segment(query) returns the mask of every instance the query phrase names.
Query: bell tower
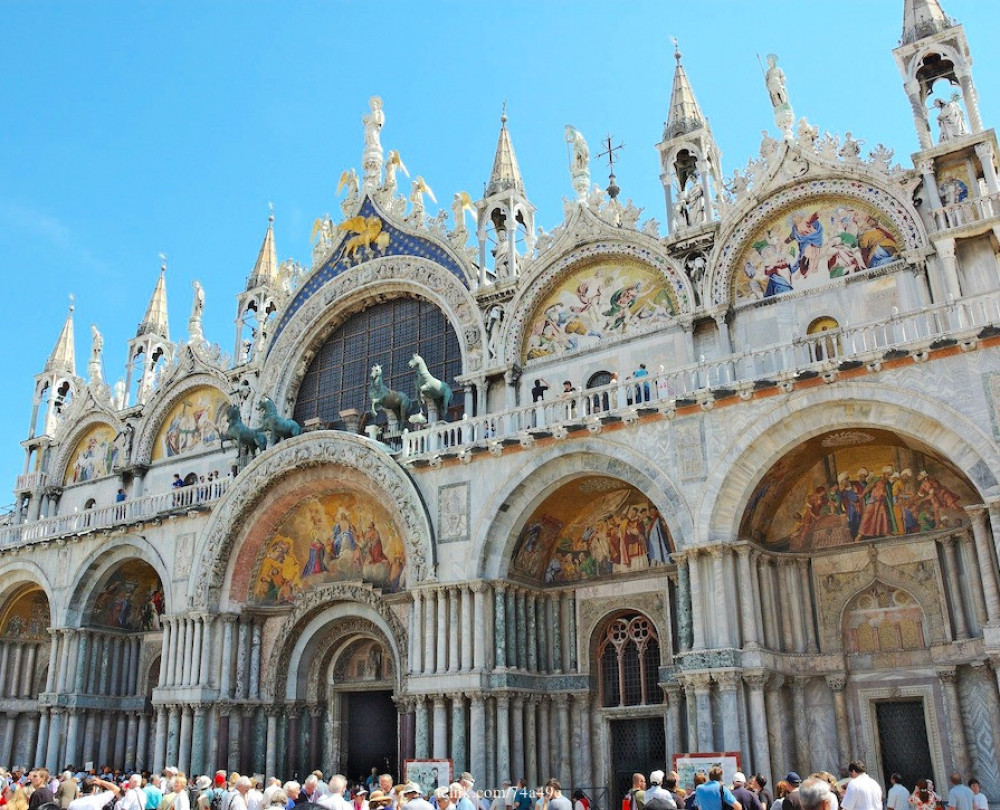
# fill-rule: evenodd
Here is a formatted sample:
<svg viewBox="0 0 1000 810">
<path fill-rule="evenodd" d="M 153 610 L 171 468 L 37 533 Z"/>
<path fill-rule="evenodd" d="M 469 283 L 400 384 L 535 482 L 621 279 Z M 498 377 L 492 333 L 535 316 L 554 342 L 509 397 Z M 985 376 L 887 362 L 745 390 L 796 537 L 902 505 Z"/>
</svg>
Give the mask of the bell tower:
<svg viewBox="0 0 1000 810">
<path fill-rule="evenodd" d="M 668 117 L 664 127 L 662 141 L 656 146 L 660 154 L 661 178 L 665 194 L 668 231 L 671 237 L 689 228 L 696 228 L 715 219 L 714 199 L 722 188 L 721 169 L 721 153 L 716 144 L 707 120 L 701 110 L 682 64 L 682 56 L 675 40 L 675 69 Z"/>
</svg>

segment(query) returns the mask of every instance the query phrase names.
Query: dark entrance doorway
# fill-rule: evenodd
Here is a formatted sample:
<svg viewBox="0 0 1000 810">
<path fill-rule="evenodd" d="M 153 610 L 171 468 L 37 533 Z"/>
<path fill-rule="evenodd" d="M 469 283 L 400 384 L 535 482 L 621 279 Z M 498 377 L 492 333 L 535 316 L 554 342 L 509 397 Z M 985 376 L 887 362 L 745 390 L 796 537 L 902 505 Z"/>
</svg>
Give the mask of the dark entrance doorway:
<svg viewBox="0 0 1000 810">
<path fill-rule="evenodd" d="M 654 770 L 663 769 L 666 755 L 664 723 L 662 717 L 611 721 L 611 761 L 612 765 L 611 808 L 620 807 L 623 798 L 631 788 L 631 778 L 633 773 L 640 772 L 647 774 Z"/>
<path fill-rule="evenodd" d="M 346 710 L 342 728 L 351 730 L 346 739 L 347 761 L 347 774 L 349 779 L 363 779 L 369 775 L 373 767 L 377 768 L 379 773 L 388 773 L 398 777 L 397 753 L 398 749 L 398 729 L 397 710 L 390 691 L 361 691 L 341 693 L 342 705 Z"/>
<path fill-rule="evenodd" d="M 923 701 L 918 699 L 880 702 L 876 704 L 876 717 L 880 744 L 882 771 L 881 775 L 883 784 L 889 785 L 889 775 L 894 772 L 900 773 L 904 785 L 910 786 L 934 773 L 927 733 Z"/>
</svg>

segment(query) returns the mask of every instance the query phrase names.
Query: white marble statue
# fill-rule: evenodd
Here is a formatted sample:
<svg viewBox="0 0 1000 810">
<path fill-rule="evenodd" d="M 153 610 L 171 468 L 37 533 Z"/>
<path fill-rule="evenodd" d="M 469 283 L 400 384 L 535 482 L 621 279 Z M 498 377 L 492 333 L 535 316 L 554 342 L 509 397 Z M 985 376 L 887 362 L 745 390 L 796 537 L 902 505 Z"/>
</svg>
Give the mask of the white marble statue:
<svg viewBox="0 0 1000 810">
<path fill-rule="evenodd" d="M 460 191 L 455 194 L 451 206 L 452 213 L 454 218 L 454 234 L 467 233 L 465 216 L 468 211 L 475 220 L 476 213 L 476 209 L 473 201 L 468 192 Z"/>
<path fill-rule="evenodd" d="M 373 192 L 380 184 L 383 153 L 380 138 L 380 132 L 385 120 L 382 101 L 380 97 L 374 95 L 370 100 L 370 113 L 363 115 L 362 120 L 364 128 L 364 149 L 362 162 L 363 170 L 363 183 L 366 191 Z"/>
<path fill-rule="evenodd" d="M 792 140 L 792 128 L 795 122 L 793 110 L 788 97 L 783 70 L 777 65 L 778 59 L 777 55 L 772 53 L 767 56 L 768 69 L 765 74 L 765 82 L 773 108 L 775 124 L 782 132 L 786 140 Z"/>
<path fill-rule="evenodd" d="M 101 357 L 104 343 L 102 334 L 95 324 L 91 324 L 92 344 L 91 354 L 88 365 L 88 374 L 91 382 L 100 382 L 103 380 L 101 367 Z"/>
<path fill-rule="evenodd" d="M 423 199 L 424 193 L 428 196 L 436 203 L 437 201 L 432 191 L 422 176 L 418 176 L 412 183 L 411 192 L 409 198 L 411 205 L 411 211 L 406 221 L 419 227 L 424 226 L 425 214 L 425 208 Z"/>
<path fill-rule="evenodd" d="M 948 102 L 936 98 L 934 104 L 939 110 L 937 121 L 939 128 L 939 142 L 943 142 L 969 133 L 965 118 L 959 102 L 959 95 L 955 92 Z"/>
<path fill-rule="evenodd" d="M 113 396 L 112 401 L 116 410 L 122 410 L 125 406 L 125 398 L 126 388 L 124 380 L 120 378 L 113 387 Z"/>
<path fill-rule="evenodd" d="M 569 144 L 571 152 L 569 166 L 574 189 L 577 193 L 577 199 L 581 202 L 586 200 L 590 185 L 589 158 L 589 148 L 582 134 L 573 125 L 565 125 L 565 140 Z"/>
<path fill-rule="evenodd" d="M 864 143 L 864 140 L 855 139 L 850 131 L 847 131 L 842 145 L 838 154 L 846 162 L 859 162 L 860 158 L 861 147 Z"/>
<path fill-rule="evenodd" d="M 192 308 L 188 323 L 189 337 L 189 342 L 193 345 L 200 345 L 206 341 L 203 334 L 202 319 L 204 308 L 204 291 L 198 280 L 193 280 L 192 285 L 194 292 Z"/>
<path fill-rule="evenodd" d="M 346 218 L 351 216 L 355 211 L 359 197 L 359 182 L 357 174 L 353 168 L 349 168 L 343 172 L 338 183 L 337 192 L 338 196 L 346 186 L 348 192 L 347 196 L 341 203 L 342 212 Z"/>
</svg>

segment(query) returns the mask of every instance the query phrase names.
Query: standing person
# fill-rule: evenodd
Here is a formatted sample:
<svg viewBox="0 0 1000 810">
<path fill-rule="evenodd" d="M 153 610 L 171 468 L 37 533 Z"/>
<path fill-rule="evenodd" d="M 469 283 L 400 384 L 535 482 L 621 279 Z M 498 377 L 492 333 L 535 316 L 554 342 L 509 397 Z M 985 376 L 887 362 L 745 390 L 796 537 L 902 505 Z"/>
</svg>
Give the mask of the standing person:
<svg viewBox="0 0 1000 810">
<path fill-rule="evenodd" d="M 548 810 L 573 810 L 570 800 L 562 795 L 561 790 L 561 785 L 558 780 L 553 778 L 546 781 L 545 790 L 545 794 L 547 798 L 547 806 Z"/>
<path fill-rule="evenodd" d="M 732 810 L 743 810 L 743 808 L 729 789 L 725 787 L 722 781 L 723 772 L 721 766 L 715 765 L 710 768 L 708 774 L 708 781 L 696 787 L 696 803 L 699 810 L 723 810 L 723 803 Z"/>
<path fill-rule="evenodd" d="M 932 783 L 928 780 L 918 780 L 915 790 L 909 798 L 909 804 L 916 810 L 935 810 L 939 803 L 940 799 L 932 788 Z"/>
<path fill-rule="evenodd" d="M 249 777 L 241 775 L 237 780 L 235 784 L 235 792 L 230 802 L 230 810 L 248 810 L 246 796 L 252 785 Z"/>
<path fill-rule="evenodd" d="M 801 810 L 801 801 L 799 790 L 802 780 L 797 772 L 789 772 L 786 776 L 782 783 L 779 784 L 779 790 L 784 786 L 784 796 L 781 806 L 781 810 Z"/>
<path fill-rule="evenodd" d="M 646 780 L 643 774 L 638 772 L 633 774 L 632 781 L 632 787 L 628 793 L 627 800 L 627 810 L 643 810 L 645 799 Z"/>
<path fill-rule="evenodd" d="M 423 798 L 420 786 L 413 782 L 408 782 L 403 786 L 402 795 L 404 802 L 403 806 L 404 810 L 433 810 L 433 806 Z"/>
<path fill-rule="evenodd" d="M 734 773 L 732 791 L 735 798 L 745 810 L 762 810 L 760 802 L 756 794 L 751 790 L 747 788 L 747 777 L 741 772 Z"/>
<path fill-rule="evenodd" d="M 59 805 L 62 810 L 67 810 L 70 803 L 79 796 L 79 790 L 77 781 L 70 771 L 66 770 L 61 774 L 61 778 L 55 794 L 55 800 Z"/>
<path fill-rule="evenodd" d="M 829 784 L 824 778 L 814 777 L 809 777 L 801 787 L 800 793 L 803 810 L 826 810 L 832 797 Z"/>
<path fill-rule="evenodd" d="M 161 789 L 161 776 L 154 774 L 149 777 L 144 788 L 146 795 L 146 806 L 147 810 L 158 810 L 163 798 L 163 793 Z"/>
<path fill-rule="evenodd" d="M 679 809 L 684 806 L 684 796 L 678 789 L 678 781 L 679 777 L 676 771 L 671 771 L 664 780 L 664 786 Z"/>
<path fill-rule="evenodd" d="M 887 793 L 886 799 L 886 803 L 887 810 L 908 810 L 910 793 L 906 787 L 902 784 L 902 778 L 899 773 L 895 772 L 890 775 L 890 787 Z"/>
<path fill-rule="evenodd" d="M 974 795 L 974 806 L 975 810 L 988 810 L 989 804 L 985 795 L 981 791 L 981 787 L 977 778 L 971 778 L 968 784 Z"/>
<path fill-rule="evenodd" d="M 755 792 L 763 810 L 769 810 L 774 801 L 770 792 L 766 790 L 767 782 L 767 778 L 758 772 L 750 780 L 748 784 L 749 789 Z"/>
<path fill-rule="evenodd" d="M 696 810 L 698 803 L 697 788 L 705 784 L 708 780 L 708 777 L 704 770 L 700 770 L 694 774 L 693 785 L 693 789 L 686 795 L 684 804 L 685 810 Z"/>
<path fill-rule="evenodd" d="M 146 797 L 141 788 L 142 779 L 141 774 L 133 774 L 129 779 L 127 783 L 127 789 L 120 803 L 116 810 L 145 810 L 145 803 Z"/>
<path fill-rule="evenodd" d="M 644 799 L 644 804 L 648 804 L 653 799 L 659 797 L 666 797 L 667 791 L 661 786 L 665 775 L 662 770 L 655 770 L 650 773 L 649 778 L 648 787 L 645 792 Z"/>
<path fill-rule="evenodd" d="M 262 810 L 263 804 L 263 794 L 261 790 L 261 783 L 259 778 L 253 778 L 251 787 L 248 791 L 245 797 L 247 804 L 248 810 Z"/>
<path fill-rule="evenodd" d="M 332 810 L 349 810 L 349 804 L 344 797 L 347 781 L 345 776 L 341 774 L 336 774 L 330 778 L 328 794 L 320 798 L 318 803 Z"/>
<path fill-rule="evenodd" d="M 367 806 L 368 790 L 362 785 L 355 789 L 352 802 L 350 803 L 354 810 L 364 810 Z"/>
<path fill-rule="evenodd" d="M 535 379 L 533 388 L 531 390 L 533 404 L 544 400 L 544 395 L 547 390 L 549 390 L 550 386 L 544 378 Z"/>
<path fill-rule="evenodd" d="M 948 810 L 973 810 L 974 806 L 974 793 L 969 787 L 962 783 L 962 778 L 960 773 L 956 772 L 952 772 L 949 777 L 952 786 L 948 794 Z"/>
<path fill-rule="evenodd" d="M 577 789 L 572 793 L 573 806 L 574 810 L 590 810 L 591 804 L 590 800 L 581 789 Z"/>
<path fill-rule="evenodd" d="M 29 782 L 34 790 L 29 799 L 28 806 L 29 810 L 36 810 L 41 804 L 54 802 L 54 796 L 49 787 L 50 777 L 49 771 L 44 768 L 39 768 L 31 771 L 29 774 Z"/>
<path fill-rule="evenodd" d="M 81 787 L 81 795 L 70 803 L 68 810 L 101 810 L 109 803 L 121 795 L 121 789 L 112 782 L 101 779 L 95 776 L 85 778 Z"/>
<path fill-rule="evenodd" d="M 882 801 L 883 795 L 881 786 L 866 773 L 865 764 L 860 760 L 854 760 L 849 765 L 848 770 L 850 777 L 842 802 L 843 810 L 882 810 Z M 963 810 L 972 810 L 971 805 Z"/>
</svg>

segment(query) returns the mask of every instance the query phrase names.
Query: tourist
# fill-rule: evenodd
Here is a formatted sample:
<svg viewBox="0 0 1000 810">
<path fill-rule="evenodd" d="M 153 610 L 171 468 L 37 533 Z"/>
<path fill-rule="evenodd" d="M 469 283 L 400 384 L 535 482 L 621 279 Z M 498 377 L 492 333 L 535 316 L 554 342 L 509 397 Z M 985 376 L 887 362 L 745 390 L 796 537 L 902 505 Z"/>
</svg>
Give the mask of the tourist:
<svg viewBox="0 0 1000 810">
<path fill-rule="evenodd" d="M 783 781 L 785 788 L 782 801 L 781 810 L 801 810 L 801 800 L 799 790 L 802 781 L 797 772 L 789 772 Z"/>
<path fill-rule="evenodd" d="M 341 774 L 335 774 L 330 778 L 329 787 L 327 794 L 319 798 L 317 803 L 331 810 L 349 810 L 349 804 L 344 795 L 347 783 L 346 777 Z"/>
<path fill-rule="evenodd" d="M 143 789 L 146 794 L 146 810 L 156 810 L 160 807 L 163 797 L 163 793 L 161 789 L 161 777 L 157 774 L 152 774 Z"/>
<path fill-rule="evenodd" d="M 32 786 L 33 790 L 28 803 L 29 810 L 36 810 L 42 803 L 46 804 L 54 802 L 54 796 L 49 787 L 50 777 L 49 771 L 44 768 L 40 768 L 31 771 L 29 774 L 29 782 Z"/>
<path fill-rule="evenodd" d="M 549 390 L 550 386 L 544 378 L 534 380 L 534 385 L 531 391 L 533 404 L 544 400 L 544 395 L 547 390 Z"/>
<path fill-rule="evenodd" d="M 859 760 L 854 760 L 849 764 L 848 771 L 851 778 L 844 795 L 842 805 L 845 810 L 882 810 L 882 801 L 883 795 L 881 786 L 865 772 L 865 764 Z M 972 810 L 971 806 L 962 810 Z"/>
<path fill-rule="evenodd" d="M 661 798 L 665 800 L 668 796 L 667 791 L 661 786 L 665 775 L 662 770 L 655 770 L 650 773 L 649 778 L 648 787 L 645 791 L 643 799 L 644 805 L 657 798 Z"/>
<path fill-rule="evenodd" d="M 741 772 L 735 772 L 733 779 L 732 791 L 735 798 L 745 810 L 762 810 L 758 797 L 753 791 L 747 788 L 747 777 Z"/>
<path fill-rule="evenodd" d="M 673 799 L 678 808 L 684 807 L 685 802 L 685 797 L 682 788 L 679 788 L 678 783 L 679 776 L 676 771 L 671 771 L 664 780 L 664 786 Z"/>
<path fill-rule="evenodd" d="M 590 810 L 591 806 L 590 800 L 581 789 L 575 789 L 572 795 L 573 805 L 573 810 Z"/>
<path fill-rule="evenodd" d="M 127 788 L 117 810 L 145 810 L 145 803 L 146 797 L 141 785 L 142 779 L 141 774 L 133 774 L 129 779 L 127 783 Z"/>
<path fill-rule="evenodd" d="M 948 794 L 947 804 L 948 810 L 973 810 L 975 801 L 973 792 L 967 785 L 963 784 L 961 774 L 957 772 L 952 772 L 949 777 L 952 786 Z"/>
<path fill-rule="evenodd" d="M 708 772 L 708 780 L 696 788 L 696 803 L 699 810 L 723 810 L 723 803 L 732 810 L 742 810 L 741 806 L 731 791 L 721 783 L 723 772 L 721 766 L 713 765 Z"/>
<path fill-rule="evenodd" d="M 121 789 L 113 782 L 94 776 L 90 776 L 84 780 L 81 786 L 81 795 L 70 803 L 68 810 L 101 810 L 121 795 Z"/>
<path fill-rule="evenodd" d="M 705 771 L 700 770 L 694 775 L 692 788 L 687 796 L 686 794 L 684 806 L 686 810 L 692 810 L 697 807 L 697 788 L 708 782 L 708 777 Z"/>
<path fill-rule="evenodd" d="M 801 786 L 799 793 L 803 810 L 826 810 L 830 796 L 830 788 L 828 783 L 825 779 L 817 777 L 809 777 Z"/>
<path fill-rule="evenodd" d="M 77 781 L 70 771 L 66 770 L 61 775 L 60 781 L 55 793 L 55 800 L 61 810 L 67 810 L 70 803 L 79 796 L 79 789 Z M 146 807 L 151 807 L 147 803 Z"/>
<path fill-rule="evenodd" d="M 413 782 L 408 782 L 403 787 L 401 794 L 404 801 L 403 806 L 404 810 L 433 810 L 433 806 L 423 798 L 420 786 Z"/>
<path fill-rule="evenodd" d="M 932 783 L 927 780 L 921 779 L 917 783 L 915 790 L 908 800 L 910 805 L 916 810 L 935 810 L 939 803 L 940 799 L 933 790 Z"/>
<path fill-rule="evenodd" d="M 573 810 L 570 800 L 563 796 L 561 792 L 561 785 L 558 780 L 553 778 L 546 782 L 545 789 L 545 793 L 547 800 L 547 810 Z"/>
<path fill-rule="evenodd" d="M 890 776 L 890 788 L 887 793 L 886 798 L 886 810 L 908 810 L 909 804 L 910 792 L 902 783 L 902 778 L 899 773 L 893 772 Z"/>
<path fill-rule="evenodd" d="M 650 386 L 648 380 L 639 385 L 635 385 L 635 396 L 636 402 L 648 402 L 650 399 Z M 640 363 L 638 368 L 632 375 L 633 379 L 638 379 L 648 377 L 648 372 L 645 363 Z"/>
<path fill-rule="evenodd" d="M 763 774 L 757 773 L 749 780 L 748 787 L 755 792 L 763 810 L 769 810 L 774 800 L 770 792 L 766 790 L 767 783 L 767 779 Z"/>
<path fill-rule="evenodd" d="M 975 810 L 988 810 L 989 804 L 987 799 L 981 791 L 981 787 L 977 778 L 971 778 L 968 784 L 974 795 L 974 804 Z"/>
<path fill-rule="evenodd" d="M 363 810 L 367 805 L 368 790 L 366 789 L 364 785 L 360 785 L 353 791 L 351 804 L 354 810 Z"/>
</svg>

